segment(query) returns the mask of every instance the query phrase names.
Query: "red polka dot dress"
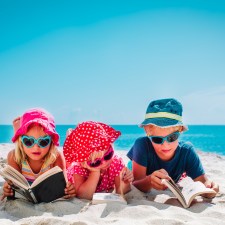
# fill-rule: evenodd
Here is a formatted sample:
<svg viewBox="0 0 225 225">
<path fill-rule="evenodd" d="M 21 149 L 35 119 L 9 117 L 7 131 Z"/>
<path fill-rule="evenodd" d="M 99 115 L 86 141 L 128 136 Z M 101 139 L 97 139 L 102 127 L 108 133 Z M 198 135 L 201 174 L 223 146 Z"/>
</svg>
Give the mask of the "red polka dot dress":
<svg viewBox="0 0 225 225">
<path fill-rule="evenodd" d="M 125 166 L 121 158 L 115 155 L 113 158 L 111 163 L 109 167 L 105 171 L 101 173 L 98 185 L 95 192 L 104 192 L 102 191 L 108 192 L 113 189 L 114 189 L 115 182 L 115 178 L 119 175 L 121 171 L 124 167 Z M 89 171 L 78 164 L 77 163 L 73 163 L 67 170 L 67 172 L 68 180 L 72 183 L 74 183 L 73 176 L 75 174 L 77 174 L 86 178 L 88 178 L 89 174 Z"/>
</svg>

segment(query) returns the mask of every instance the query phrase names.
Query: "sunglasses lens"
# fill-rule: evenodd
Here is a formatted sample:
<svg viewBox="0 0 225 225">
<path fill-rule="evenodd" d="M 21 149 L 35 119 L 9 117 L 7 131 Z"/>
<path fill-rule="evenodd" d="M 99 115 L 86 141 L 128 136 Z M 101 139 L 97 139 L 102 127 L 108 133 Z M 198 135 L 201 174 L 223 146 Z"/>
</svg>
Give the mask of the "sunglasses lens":
<svg viewBox="0 0 225 225">
<path fill-rule="evenodd" d="M 27 136 L 23 136 L 22 139 L 22 141 L 23 145 L 24 145 L 29 148 L 30 148 L 34 146 L 34 144 L 38 144 L 39 147 L 44 148 L 48 146 L 51 142 L 51 137 L 49 136 L 43 137 L 43 138 L 41 137 L 37 139 L 36 139 L 32 137 Z"/>
<path fill-rule="evenodd" d="M 179 133 L 175 133 L 171 134 L 171 135 L 167 137 L 167 141 L 169 142 L 173 142 L 177 140 L 179 136 Z"/>
<path fill-rule="evenodd" d="M 90 162 L 89 165 L 91 167 L 97 167 L 101 164 L 101 160 L 100 159 L 93 162 Z"/>
<path fill-rule="evenodd" d="M 24 145 L 29 148 L 30 146 L 31 148 L 34 144 L 34 139 L 32 138 L 24 137 L 22 140 Z"/>
<path fill-rule="evenodd" d="M 104 160 L 106 160 L 106 161 L 111 159 L 113 157 L 114 151 L 110 151 L 107 155 L 104 156 Z"/>
<path fill-rule="evenodd" d="M 165 139 L 168 143 L 171 143 L 175 141 L 179 138 L 180 133 L 178 132 L 174 132 L 176 133 L 173 133 L 169 135 L 164 137 L 154 136 L 150 137 L 151 141 L 156 144 L 160 144 L 164 143 Z"/>
<path fill-rule="evenodd" d="M 50 143 L 51 139 L 48 137 L 44 138 L 40 138 L 38 144 L 41 148 L 43 148 L 47 147 Z"/>
<path fill-rule="evenodd" d="M 164 140 L 160 137 L 153 137 L 151 138 L 152 142 L 154 142 L 156 144 L 161 144 L 163 141 Z"/>
</svg>

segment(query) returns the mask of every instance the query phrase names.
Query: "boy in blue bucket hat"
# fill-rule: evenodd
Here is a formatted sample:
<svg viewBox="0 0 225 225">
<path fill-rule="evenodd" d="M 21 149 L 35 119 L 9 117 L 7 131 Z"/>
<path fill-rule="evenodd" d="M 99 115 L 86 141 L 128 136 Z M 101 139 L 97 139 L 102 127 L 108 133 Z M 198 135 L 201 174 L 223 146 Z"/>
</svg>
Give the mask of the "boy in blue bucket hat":
<svg viewBox="0 0 225 225">
<path fill-rule="evenodd" d="M 161 179 L 168 179 L 172 178 L 175 182 L 179 181 L 183 174 L 185 174 L 190 177 L 195 181 L 200 181 L 205 184 L 205 186 L 213 189 L 216 193 L 212 195 L 212 194 L 204 195 L 207 197 L 215 197 L 216 194 L 219 190 L 219 186 L 207 178 L 201 162 L 192 144 L 179 141 L 179 137 L 181 133 L 187 130 L 187 126 L 184 125 L 182 121 L 182 106 L 180 102 L 173 98 L 163 99 L 151 101 L 147 109 L 144 121 L 139 126 L 143 127 L 147 135 L 147 136 L 138 138 L 130 150 L 127 155 L 132 161 L 132 169 L 134 176 L 134 180 L 133 185 L 140 190 L 144 192 L 148 192 L 153 188 L 159 190 L 165 190 L 166 186 L 161 183 Z"/>
</svg>

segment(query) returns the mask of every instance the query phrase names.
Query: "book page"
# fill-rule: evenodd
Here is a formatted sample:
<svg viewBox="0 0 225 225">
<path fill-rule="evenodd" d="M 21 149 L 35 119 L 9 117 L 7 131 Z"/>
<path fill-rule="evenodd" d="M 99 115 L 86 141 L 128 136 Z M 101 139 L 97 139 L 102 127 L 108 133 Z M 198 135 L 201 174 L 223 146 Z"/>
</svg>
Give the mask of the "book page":
<svg viewBox="0 0 225 225">
<path fill-rule="evenodd" d="M 109 202 L 118 202 L 122 203 L 127 204 L 127 202 L 123 197 L 122 195 L 113 193 L 94 193 L 92 201 L 92 204 L 106 203 Z"/>
<path fill-rule="evenodd" d="M 8 181 L 8 180 L 12 181 L 14 185 L 21 187 L 25 189 L 28 189 L 30 185 L 29 184 L 23 175 L 15 169 L 9 165 L 7 165 L 4 167 L 1 166 L 0 170 L 0 174 Z"/>
<path fill-rule="evenodd" d="M 173 180 L 162 179 L 162 183 L 166 185 L 172 192 L 177 198 L 183 206 L 185 208 L 187 208 L 186 200 L 182 193 L 180 188 L 176 184 Z"/>
<path fill-rule="evenodd" d="M 192 201 L 196 196 L 206 193 L 215 193 L 215 191 L 209 188 L 206 188 L 204 184 L 202 182 L 198 181 L 194 182 L 190 177 L 185 177 L 180 183 L 180 184 L 183 188 L 182 189 L 182 193 L 184 196 L 188 206 L 189 207 Z"/>
<path fill-rule="evenodd" d="M 44 180 L 48 177 L 49 177 L 57 173 L 62 171 L 62 169 L 60 167 L 56 166 L 54 167 L 42 174 L 33 182 L 31 186 L 32 188 L 34 187 Z"/>
<path fill-rule="evenodd" d="M 33 203 L 36 203 L 33 198 L 32 198 L 28 189 L 21 188 L 17 186 L 12 185 L 12 189 L 15 190 L 15 197 L 17 198 L 21 198 L 25 200 L 27 200 Z"/>
</svg>

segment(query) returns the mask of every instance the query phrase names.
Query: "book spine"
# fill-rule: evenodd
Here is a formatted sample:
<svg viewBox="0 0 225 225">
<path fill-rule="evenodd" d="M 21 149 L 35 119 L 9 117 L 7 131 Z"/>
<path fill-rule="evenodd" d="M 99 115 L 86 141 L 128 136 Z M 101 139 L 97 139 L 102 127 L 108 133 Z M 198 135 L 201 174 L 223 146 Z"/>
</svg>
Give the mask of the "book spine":
<svg viewBox="0 0 225 225">
<path fill-rule="evenodd" d="M 33 193 L 31 188 L 28 189 L 28 190 L 30 194 L 30 195 L 32 198 L 34 202 L 34 203 L 38 203 L 38 202 L 34 194 Z"/>
</svg>

